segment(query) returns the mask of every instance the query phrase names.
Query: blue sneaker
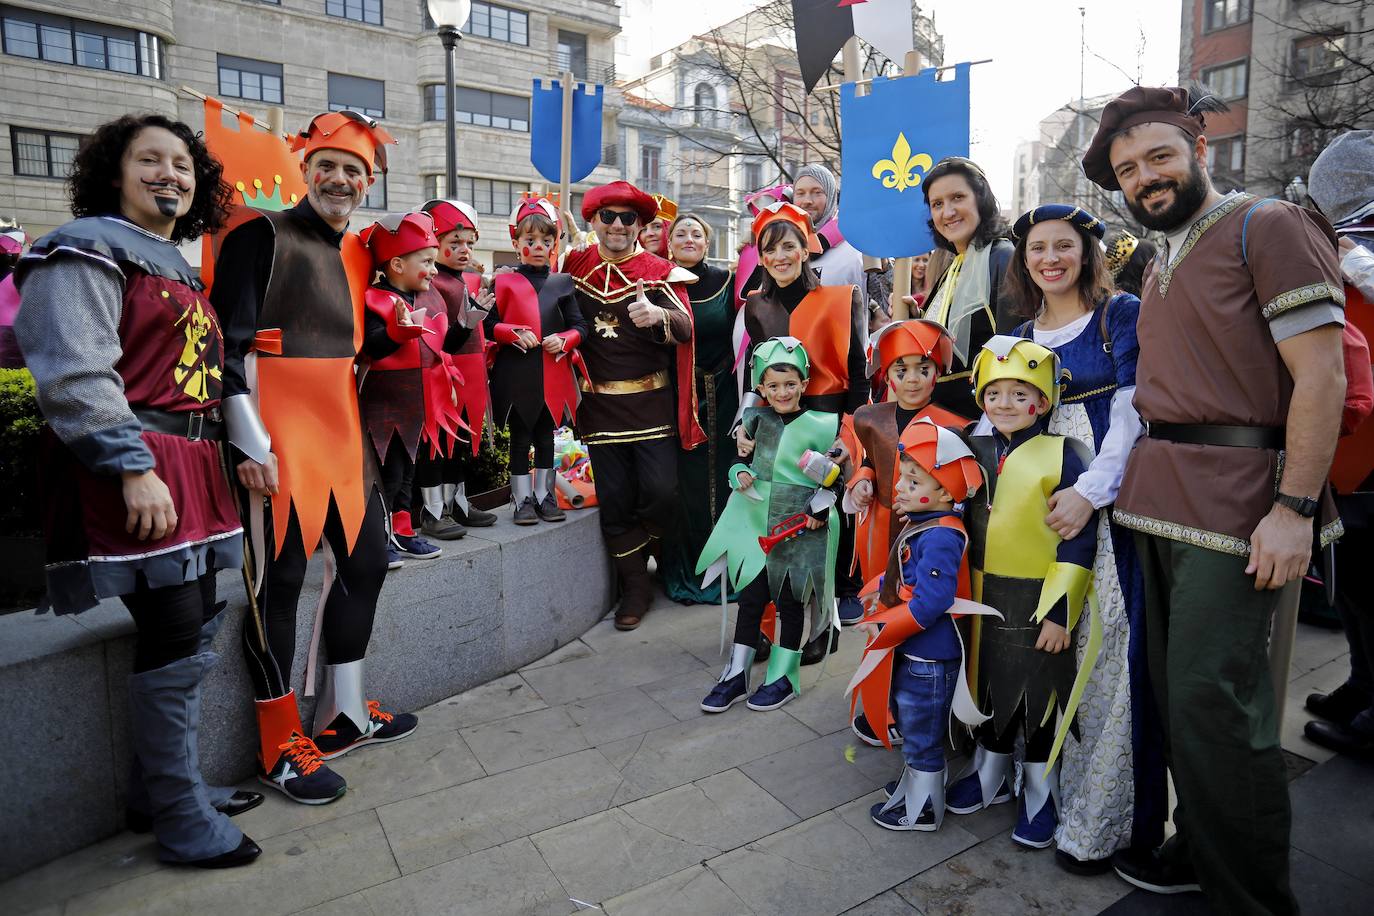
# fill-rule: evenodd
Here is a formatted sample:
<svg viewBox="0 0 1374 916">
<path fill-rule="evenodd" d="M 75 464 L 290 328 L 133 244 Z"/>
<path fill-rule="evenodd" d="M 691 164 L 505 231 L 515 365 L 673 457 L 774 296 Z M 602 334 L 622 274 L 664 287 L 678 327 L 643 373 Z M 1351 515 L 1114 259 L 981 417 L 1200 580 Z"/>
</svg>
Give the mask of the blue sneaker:
<svg viewBox="0 0 1374 916">
<path fill-rule="evenodd" d="M 908 819 L 905 804 L 899 804 L 883 812 L 884 803 L 874 804 L 870 810 L 871 819 L 879 826 L 896 831 L 934 831 L 938 827 L 932 802 L 927 800 L 919 817 L 914 820 Z M 895 788 L 895 782 L 890 785 Z"/>
<path fill-rule="evenodd" d="M 1012 759 L 1010 754 L 992 753 L 977 744 L 972 763 L 963 775 L 946 789 L 946 811 L 957 814 L 970 814 L 992 805 L 1008 802 L 1012 797 Z"/>
<path fill-rule="evenodd" d="M 746 670 L 736 675 L 717 683 L 699 706 L 705 713 L 723 713 L 736 703 L 746 699 L 748 692 L 748 671 Z"/>
<path fill-rule="evenodd" d="M 413 559 L 432 559 L 441 555 L 443 550 L 419 535 L 409 536 L 395 535 L 395 540 L 400 551 L 405 557 Z"/>
<path fill-rule="evenodd" d="M 864 609 L 861 601 L 855 596 L 839 598 L 838 607 L 838 613 L 841 626 L 852 626 L 862 621 L 864 617 Z"/>
<path fill-rule="evenodd" d="M 1041 849 L 1052 845 L 1058 823 L 1057 812 L 1059 790 L 1057 765 L 1049 769 L 1045 763 L 1025 762 L 1023 766 L 1023 791 L 1018 807 L 1018 819 L 1011 836 L 1013 841 L 1027 847 Z"/>
<path fill-rule="evenodd" d="M 388 542 L 387 549 L 387 556 L 388 560 L 387 567 L 388 571 L 398 570 L 404 566 L 404 555 L 392 544 Z"/>
<path fill-rule="evenodd" d="M 758 711 L 765 711 L 777 709 L 793 699 L 798 695 L 789 678 L 785 676 L 781 676 L 774 681 L 759 688 L 747 701 L 748 708 Z"/>
</svg>

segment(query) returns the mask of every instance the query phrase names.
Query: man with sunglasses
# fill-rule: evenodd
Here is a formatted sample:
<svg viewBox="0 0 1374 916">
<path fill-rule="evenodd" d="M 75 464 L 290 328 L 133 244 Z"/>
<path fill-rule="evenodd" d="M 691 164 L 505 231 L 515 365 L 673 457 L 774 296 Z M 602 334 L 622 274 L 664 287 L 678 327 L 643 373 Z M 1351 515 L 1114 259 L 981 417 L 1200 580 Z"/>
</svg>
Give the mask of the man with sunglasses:
<svg viewBox="0 0 1374 916">
<path fill-rule="evenodd" d="M 387 569 L 385 510 L 377 486 L 376 462 L 364 447 L 354 371 L 359 358 L 382 359 L 399 348 L 400 334 L 363 336 L 363 299 L 372 276 L 372 255 L 347 225 L 374 181 L 373 166 L 386 170 L 385 145 L 396 141 L 372 120 L 351 110 L 318 115 L 292 142 L 292 150 L 304 150 L 305 199 L 291 209 L 259 215 L 229 233 L 218 256 L 211 299 L 224 323 L 225 345 L 223 409 L 238 482 L 246 492 L 246 527 L 253 535 L 258 618 L 244 623 L 245 656 L 255 691 L 260 738 L 260 780 L 298 803 L 317 805 L 332 802 L 345 792 L 345 781 L 321 763 L 362 745 L 400 739 L 416 729 L 416 716 L 384 712 L 364 694 L 362 673 L 378 597 Z M 315 626 L 328 660 L 310 737 L 301 725 L 292 679 L 297 630 L 297 606 L 309 556 L 322 542 L 333 578 L 326 581 Z M 307 657 L 306 694 L 314 693 L 314 644 Z"/>
<path fill-rule="evenodd" d="M 654 198 L 625 181 L 616 181 L 586 193 L 581 213 L 598 237 L 598 245 L 569 253 L 563 269 L 573 277 L 583 315 L 591 326 L 590 337 L 580 345 L 588 377 L 582 380 L 583 399 L 578 410 L 579 434 L 588 448 L 596 484 L 603 537 L 618 574 L 621 598 L 614 622 L 619 630 L 636 629 L 652 601 L 652 584 L 646 567 L 649 555 L 658 556 L 661 532 L 671 523 L 677 479 L 677 451 L 693 448 L 705 438 L 696 420 L 692 319 L 683 282 L 693 282 L 696 275 L 640 248 L 636 242 L 641 227 L 655 217 L 658 208 Z"/>
</svg>

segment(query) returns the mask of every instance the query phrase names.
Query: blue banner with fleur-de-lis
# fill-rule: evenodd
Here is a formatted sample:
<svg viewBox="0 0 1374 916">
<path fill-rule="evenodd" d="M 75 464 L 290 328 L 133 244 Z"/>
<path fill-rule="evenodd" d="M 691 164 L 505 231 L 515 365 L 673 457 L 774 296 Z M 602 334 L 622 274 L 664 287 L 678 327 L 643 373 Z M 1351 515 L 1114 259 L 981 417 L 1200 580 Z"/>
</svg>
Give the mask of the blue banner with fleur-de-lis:
<svg viewBox="0 0 1374 916">
<path fill-rule="evenodd" d="M 937 80 L 935 69 L 924 70 L 914 76 L 874 79 L 866 96 L 856 96 L 853 82 L 841 86 L 842 188 L 839 211 L 840 229 L 846 240 L 863 253 L 874 257 L 907 257 L 930 251 L 934 246 L 921 182 L 934 164 L 946 156 L 969 154 L 969 63 L 955 65 L 952 79 Z"/>
</svg>

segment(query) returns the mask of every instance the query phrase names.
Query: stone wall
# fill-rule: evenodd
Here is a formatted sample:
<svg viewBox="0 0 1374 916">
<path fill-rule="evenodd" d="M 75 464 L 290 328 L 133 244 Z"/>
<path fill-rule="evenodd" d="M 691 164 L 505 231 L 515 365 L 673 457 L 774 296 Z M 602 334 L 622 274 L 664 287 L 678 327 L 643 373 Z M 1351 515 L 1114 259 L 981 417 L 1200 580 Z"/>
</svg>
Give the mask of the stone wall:
<svg viewBox="0 0 1374 916">
<path fill-rule="evenodd" d="M 413 561 L 388 576 L 379 604 L 366 675 L 367 695 L 393 710 L 414 710 L 506 674 L 577 638 L 603 616 L 615 595 L 595 510 L 571 512 L 566 523 L 517 529 L 504 509 L 496 527 L 475 530 L 462 540 L 443 543 L 444 555 L 435 561 Z M 127 714 L 127 679 L 132 663 L 135 626 L 119 601 L 109 601 L 85 614 L 59 617 L 18 613 L 0 617 L 0 695 L 7 699 L 7 738 L 0 746 L 0 788 L 8 802 L 0 807 L 0 881 L 117 832 L 123 826 L 123 801 L 130 756 Z M 211 782 L 231 784 L 252 777 L 257 743 L 250 688 L 239 647 L 247 608 L 239 573 L 225 571 L 219 577 L 220 599 L 229 599 L 228 617 L 214 644 L 222 659 L 205 683 L 200 747 L 204 773 Z M 293 680 L 307 724 L 314 702 L 303 697 L 304 665 L 322 578 L 322 562 L 313 558 L 300 604 Z"/>
</svg>

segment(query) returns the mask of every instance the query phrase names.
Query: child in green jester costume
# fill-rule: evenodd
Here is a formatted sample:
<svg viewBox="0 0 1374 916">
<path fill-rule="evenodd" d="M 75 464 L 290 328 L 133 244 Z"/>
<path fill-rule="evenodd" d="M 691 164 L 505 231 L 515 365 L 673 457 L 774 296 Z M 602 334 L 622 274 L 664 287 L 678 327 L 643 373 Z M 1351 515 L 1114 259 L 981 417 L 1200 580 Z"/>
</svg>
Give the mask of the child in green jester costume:
<svg viewBox="0 0 1374 916">
<path fill-rule="evenodd" d="M 971 436 L 970 447 L 985 475 L 987 489 L 969 502 L 965 512 L 974 600 L 996 608 L 1003 620 L 982 620 L 978 628 L 977 697 L 989 719 L 974 732 L 977 742 L 971 766 L 946 791 L 946 810 L 963 815 L 1012 799 L 1013 751 L 1018 730 L 1025 738 L 1023 791 L 1013 841 L 1042 849 L 1054 842 L 1059 802 L 1057 754 L 1070 729 L 1102 636 L 1095 610 L 1090 616 L 1090 633 L 1079 671 L 1071 638 L 1088 596 L 1096 547 L 1095 526 L 1087 526 L 1073 538 L 1063 539 L 1045 523 L 1052 495 L 1073 485 L 1092 459 L 1091 451 L 1076 439 L 1045 433 L 1044 425 L 1052 408 L 1057 406 L 1061 374 L 1056 353 L 1023 337 L 993 336 L 973 360 L 974 396 L 991 426 L 990 434 Z"/>
<path fill-rule="evenodd" d="M 798 695 L 805 604 L 813 602 L 812 633 L 835 623 L 834 572 L 840 536 L 835 502 L 843 482 L 840 468 L 822 454 L 833 444 L 839 425 L 839 414 L 801 408 L 801 398 L 809 373 L 809 359 L 799 340 L 788 336 L 767 339 L 753 350 L 750 378 L 767 405 L 745 409 L 741 424 L 754 443 L 750 464 L 735 464 L 727 476 L 736 487 L 699 558 L 696 573 L 705 573 L 704 587 L 719 577 L 728 576 L 728 587 L 739 592 L 739 602 L 732 655 L 716 686 L 700 706 L 707 713 L 723 712 L 748 695 L 749 671 L 761 636 L 760 625 L 767 603 L 775 602 L 780 633 L 771 652 L 764 684 L 747 701 L 752 710 L 775 710 Z"/>
</svg>

